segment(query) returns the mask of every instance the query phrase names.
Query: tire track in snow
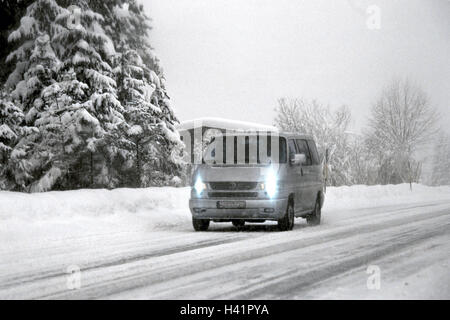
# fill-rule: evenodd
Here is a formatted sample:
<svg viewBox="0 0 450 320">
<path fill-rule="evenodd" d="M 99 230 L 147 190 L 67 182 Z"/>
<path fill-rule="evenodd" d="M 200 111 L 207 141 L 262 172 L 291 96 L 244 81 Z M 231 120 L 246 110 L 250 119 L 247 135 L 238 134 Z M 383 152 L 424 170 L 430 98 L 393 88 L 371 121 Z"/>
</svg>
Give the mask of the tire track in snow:
<svg viewBox="0 0 450 320">
<path fill-rule="evenodd" d="M 214 229 L 214 233 L 207 232 L 202 234 L 220 235 L 219 239 L 195 243 L 191 245 L 148 250 L 127 256 L 122 252 L 116 257 L 95 262 L 87 268 L 82 266 L 82 270 L 88 281 L 81 291 L 72 291 L 62 290 L 57 286 L 52 290 L 52 283 L 64 282 L 68 274 L 61 272 L 62 268 L 26 275 L 18 275 L 12 283 L 10 278 L 6 279 L 8 286 L 2 288 L 3 284 L 0 280 L 0 295 L 5 297 L 24 296 L 47 298 L 60 298 L 64 297 L 81 298 L 96 298 L 148 285 L 152 285 L 184 277 L 199 272 L 263 257 L 315 245 L 318 240 L 322 243 L 342 239 L 369 232 L 375 232 L 411 221 L 420 221 L 447 214 L 448 210 L 442 210 L 442 206 L 438 204 L 423 204 L 414 206 L 402 207 L 392 211 L 387 211 L 383 208 L 373 209 L 380 212 L 363 215 L 352 218 L 352 225 L 340 223 L 305 229 L 296 227 L 295 232 L 283 233 L 253 233 L 240 232 L 223 241 L 224 230 L 234 232 L 235 228 Z M 258 247 L 246 250 L 245 245 L 256 236 L 262 244 Z M 156 268 L 146 268 L 146 264 L 167 256 L 170 260 L 161 262 Z M 408 212 L 412 209 L 425 208 L 441 209 L 441 210 L 427 213 Z M 112 270 L 130 265 L 130 270 L 121 271 L 116 277 Z M 144 264 L 144 269 L 134 268 L 137 262 Z M 235 241 L 242 241 L 242 245 L 236 248 Z M 210 254 L 206 257 L 201 256 L 206 249 Z M 187 232 L 184 236 L 192 236 L 192 232 Z M 217 257 L 217 253 L 224 253 L 223 257 Z M 181 233 L 177 232 L 175 237 L 179 237 Z M 381 218 L 385 220 L 372 221 Z M 97 274 L 101 275 L 97 281 Z"/>
<path fill-rule="evenodd" d="M 353 260 L 355 264 L 367 262 L 377 256 L 383 256 L 392 253 L 383 249 L 387 244 L 392 245 L 392 252 L 404 250 L 402 246 L 395 247 L 396 243 L 406 242 L 406 246 L 419 244 L 420 240 L 413 242 L 410 236 L 420 230 L 419 225 L 424 221 L 411 221 L 402 225 L 393 226 L 361 234 L 354 234 L 350 237 L 337 238 L 331 243 L 318 241 L 310 246 L 259 257 L 250 261 L 239 261 L 235 264 L 192 274 L 183 279 L 173 279 L 165 283 L 150 285 L 146 288 L 133 290 L 128 293 L 116 295 L 120 297 L 163 299 L 167 298 L 176 299 L 232 299 L 241 298 L 245 299 L 262 298 L 281 298 L 277 296 L 257 296 L 259 287 L 264 294 L 272 292 L 272 286 L 284 281 L 289 284 L 296 283 L 295 277 L 308 271 L 317 276 L 311 283 L 316 283 L 325 279 L 335 272 L 348 271 L 351 265 L 347 260 L 359 256 L 361 260 Z M 433 218 L 427 219 L 428 229 L 420 232 L 428 233 L 422 237 L 424 241 L 432 234 L 442 234 L 449 229 L 450 222 L 447 215 L 441 215 Z M 435 229 L 430 229 L 434 224 L 438 225 L 442 232 L 435 232 Z M 323 267 L 335 263 L 338 267 L 333 266 L 322 272 Z M 379 237 L 378 242 L 372 239 Z M 407 231 L 403 230 L 407 224 Z M 373 249 L 378 250 L 375 254 Z M 281 288 L 285 287 L 283 282 Z"/>
<path fill-rule="evenodd" d="M 214 298 L 253 299 L 290 299 L 294 294 L 299 295 L 307 290 L 311 286 L 317 283 L 352 269 L 366 265 L 371 261 L 381 258 L 417 245 L 431 238 L 447 234 L 450 229 L 450 222 L 439 225 L 434 229 L 409 233 L 409 237 L 396 237 L 396 242 L 379 243 L 375 249 L 366 253 L 358 254 L 354 256 L 350 253 L 350 255 L 342 259 L 334 260 L 327 264 L 315 267 L 311 270 L 302 270 L 298 272 L 290 272 L 281 277 L 256 286 L 241 289 L 237 292 L 216 297 Z"/>
<path fill-rule="evenodd" d="M 133 255 L 107 259 L 103 261 L 81 266 L 82 271 L 88 271 L 106 267 L 129 263 L 136 261 L 175 254 L 175 253 L 198 249 L 223 244 L 240 241 L 249 237 L 240 235 L 224 239 L 220 238 L 211 240 L 201 241 L 190 245 L 159 249 Z M 14 286 L 31 282 L 38 281 L 61 276 L 67 276 L 62 266 L 58 268 L 54 269 L 32 274 L 21 275 L 17 275 L 14 277 L 10 277 L 5 281 L 0 281 L 0 298 L 1 296 L 1 291 Z"/>
<path fill-rule="evenodd" d="M 418 223 L 418 222 L 449 215 L 449 209 L 424 214 L 422 213 L 399 217 L 395 216 L 391 219 L 377 222 L 369 225 L 366 224 L 336 228 L 341 230 L 327 230 L 324 236 L 321 232 L 306 238 L 297 232 L 298 239 L 287 237 L 279 242 L 272 242 L 268 241 L 259 247 L 246 250 L 244 241 L 240 249 L 230 244 L 225 248 L 215 250 L 217 254 L 218 250 L 224 255 L 217 256 L 213 253 L 203 257 L 202 253 L 203 249 L 198 250 L 189 260 L 182 256 L 174 255 L 172 261 L 168 261 L 160 268 L 150 266 L 136 269 L 136 271 L 130 270 L 111 278 L 105 278 L 92 282 L 78 291 L 70 292 L 55 292 L 43 298 L 98 298 L 133 289 L 148 286 L 152 286 L 159 283 L 163 285 L 167 281 L 214 269 L 268 256 L 313 246 L 318 243 L 323 244 L 365 234 L 370 234 L 411 223 Z M 291 233 L 280 233 L 280 238 Z M 320 227 L 314 227 L 319 232 Z"/>
</svg>

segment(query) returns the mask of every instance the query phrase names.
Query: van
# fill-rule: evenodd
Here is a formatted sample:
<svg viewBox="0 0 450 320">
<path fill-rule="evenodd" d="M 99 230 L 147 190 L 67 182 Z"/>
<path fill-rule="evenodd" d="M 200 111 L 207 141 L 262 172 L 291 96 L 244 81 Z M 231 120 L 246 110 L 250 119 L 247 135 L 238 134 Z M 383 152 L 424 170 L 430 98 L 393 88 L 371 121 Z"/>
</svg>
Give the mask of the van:
<svg viewBox="0 0 450 320">
<path fill-rule="evenodd" d="M 322 167 L 314 140 L 311 136 L 279 132 L 266 134 L 254 133 L 235 133 L 214 137 L 206 148 L 201 163 L 196 165 L 192 177 L 189 205 L 192 216 L 193 226 L 196 231 L 206 231 L 211 222 L 230 222 L 237 227 L 243 227 L 246 222 L 264 222 L 268 220 L 277 221 L 280 231 L 293 230 L 295 217 L 305 217 L 309 225 L 319 225 L 321 218 L 321 211 L 324 201 L 324 188 Z"/>
</svg>

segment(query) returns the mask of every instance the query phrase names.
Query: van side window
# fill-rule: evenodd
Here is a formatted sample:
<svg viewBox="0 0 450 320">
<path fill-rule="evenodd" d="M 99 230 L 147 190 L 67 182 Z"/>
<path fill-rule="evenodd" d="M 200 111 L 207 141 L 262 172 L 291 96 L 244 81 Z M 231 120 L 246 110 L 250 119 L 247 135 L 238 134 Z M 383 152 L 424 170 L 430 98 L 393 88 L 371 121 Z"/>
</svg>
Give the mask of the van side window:
<svg viewBox="0 0 450 320">
<path fill-rule="evenodd" d="M 302 153 L 305 154 L 306 158 L 306 163 L 303 165 L 308 166 L 312 165 L 312 160 L 311 156 L 306 140 L 298 139 L 296 140 L 299 151 L 298 153 Z"/>
<path fill-rule="evenodd" d="M 279 163 L 286 163 L 287 161 L 287 156 L 286 158 L 287 152 L 286 139 L 282 137 L 279 137 Z M 270 139 L 270 135 L 268 135 L 267 142 L 267 155 L 270 159 L 271 155 L 271 143 L 272 139 Z"/>
<path fill-rule="evenodd" d="M 291 159 L 292 158 L 294 154 L 298 153 L 298 151 L 295 144 L 294 140 L 290 139 L 289 139 L 288 143 L 289 147 L 289 159 Z"/>
<path fill-rule="evenodd" d="M 313 140 L 308 140 L 307 143 L 311 154 L 312 160 L 312 165 L 319 165 L 320 163 L 320 162 L 317 150 L 316 145 Z"/>
<path fill-rule="evenodd" d="M 281 137 L 279 139 L 279 163 L 285 163 L 287 162 L 286 153 L 287 155 L 286 139 Z"/>
</svg>

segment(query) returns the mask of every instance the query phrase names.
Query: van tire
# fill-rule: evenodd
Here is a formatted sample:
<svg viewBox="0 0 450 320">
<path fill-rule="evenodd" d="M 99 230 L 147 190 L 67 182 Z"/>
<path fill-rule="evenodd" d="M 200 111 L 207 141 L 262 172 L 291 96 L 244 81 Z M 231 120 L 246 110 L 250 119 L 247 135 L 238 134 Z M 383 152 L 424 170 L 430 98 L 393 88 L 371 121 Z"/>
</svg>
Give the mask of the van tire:
<svg viewBox="0 0 450 320">
<path fill-rule="evenodd" d="M 294 226 L 294 218 L 295 220 L 294 211 L 294 207 L 292 202 L 290 201 L 288 204 L 285 215 L 280 219 L 278 221 L 278 227 L 280 231 L 285 231 L 292 230 Z"/>
<path fill-rule="evenodd" d="M 195 231 L 205 231 L 209 228 L 210 220 L 206 219 L 197 219 L 193 218 L 192 220 L 193 226 Z"/>
<path fill-rule="evenodd" d="M 236 228 L 241 228 L 245 226 L 245 220 L 233 220 L 232 222 L 233 226 L 238 227 Z"/>
<path fill-rule="evenodd" d="M 321 219 L 321 204 L 320 197 L 318 197 L 316 201 L 315 206 L 313 211 L 310 215 L 306 217 L 307 223 L 307 224 L 311 226 L 320 225 Z"/>
</svg>

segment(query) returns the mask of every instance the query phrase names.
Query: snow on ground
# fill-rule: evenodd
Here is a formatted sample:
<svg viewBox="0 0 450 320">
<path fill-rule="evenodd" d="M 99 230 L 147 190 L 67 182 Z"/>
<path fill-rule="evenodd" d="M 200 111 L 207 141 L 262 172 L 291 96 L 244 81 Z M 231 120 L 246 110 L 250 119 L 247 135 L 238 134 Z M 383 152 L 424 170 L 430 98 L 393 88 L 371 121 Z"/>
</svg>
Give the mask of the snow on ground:
<svg viewBox="0 0 450 320">
<path fill-rule="evenodd" d="M 315 272 L 318 286 L 303 290 L 292 289 L 285 298 L 449 298 L 448 273 L 450 244 L 448 230 L 449 225 L 450 187 L 430 187 L 415 184 L 411 192 L 408 184 L 381 186 L 359 186 L 328 188 L 323 213 L 323 224 L 318 227 L 307 228 L 303 219 L 297 219 L 294 231 L 286 233 L 270 232 L 273 226 L 261 227 L 250 226 L 242 232 L 238 232 L 229 224 L 214 224 L 210 233 L 193 232 L 188 206 L 189 188 L 162 188 L 70 191 L 29 194 L 0 191 L 0 297 L 9 298 L 34 297 L 58 297 L 71 293 L 65 291 L 65 270 L 70 264 L 82 267 L 86 291 L 75 292 L 82 298 L 115 295 L 119 297 L 192 297 L 192 292 L 197 292 L 198 298 L 233 295 L 233 288 L 248 282 L 258 286 L 268 286 L 262 297 L 276 289 L 280 291 L 278 298 L 283 296 L 286 285 L 307 280 L 311 269 Z M 382 291 L 368 292 L 365 283 L 367 277 L 365 270 L 367 263 L 382 265 Z M 280 282 L 265 282 L 265 278 L 271 279 L 275 262 L 279 264 Z M 228 279 L 230 271 L 235 269 L 234 279 Z M 154 292 L 145 287 L 141 288 L 144 284 L 153 286 Z M 171 281 L 159 282 L 163 275 Z M 292 278 L 282 280 L 284 272 Z M 217 281 L 216 286 L 210 285 L 208 281 Z M 221 287 L 223 292 L 211 289 Z"/>
<path fill-rule="evenodd" d="M 134 189 L 127 188 L 110 190 L 100 189 L 87 189 L 70 191 L 39 193 L 30 194 L 11 192 L 0 192 L 0 221 L 20 220 L 24 222 L 54 221 L 81 218 L 97 219 L 106 216 L 111 216 L 115 218 L 134 219 L 142 219 L 152 223 L 155 227 L 163 225 L 175 225 L 185 221 L 189 216 L 186 211 L 189 195 L 189 188 L 181 188 L 164 187 L 160 188 Z"/>
<path fill-rule="evenodd" d="M 12 247 L 28 245 L 33 238 L 32 234 L 41 239 L 64 239 L 71 235 L 78 237 L 101 233 L 120 232 L 192 230 L 191 223 L 191 215 L 188 208 L 190 187 L 179 188 L 170 187 L 156 188 L 134 189 L 125 188 L 112 190 L 99 189 L 89 190 L 59 191 L 31 194 L 0 191 L 0 250 L 6 246 Z M 411 192 L 408 184 L 400 185 L 372 186 L 328 187 L 322 217 L 324 224 L 333 223 L 346 218 L 360 215 L 359 211 L 354 209 L 379 208 L 385 206 L 431 202 L 450 199 L 450 186 L 432 187 L 414 184 Z"/>
<path fill-rule="evenodd" d="M 39 246 L 41 242 L 64 241 L 71 238 L 90 237 L 94 235 L 115 233 L 140 235 L 152 232 L 181 231 L 192 232 L 191 217 L 188 207 L 190 188 L 156 187 L 141 189 L 131 189 L 127 188 L 111 190 L 99 189 L 88 189 L 69 191 L 59 191 L 31 194 L 0 191 L 0 252 L 14 251 L 18 248 Z M 432 187 L 414 184 L 412 193 L 406 183 L 401 185 L 333 187 L 328 187 L 322 215 L 323 224 L 335 224 L 343 219 L 371 213 L 371 208 L 379 208 L 385 206 L 430 202 L 450 199 L 450 186 Z M 297 219 L 297 223 L 301 223 L 302 219 Z"/>
<path fill-rule="evenodd" d="M 87 189 L 70 191 L 59 191 L 31 194 L 0 191 L 0 252 L 8 252 L 24 248 L 30 248 L 55 241 L 64 242 L 71 238 L 88 237 L 111 233 L 124 234 L 142 234 L 156 230 L 172 229 L 177 227 L 190 225 L 190 213 L 187 206 L 189 195 L 189 188 L 180 188 L 165 187 L 161 188 L 133 189 L 126 188 L 111 190 L 99 189 L 91 190 Z"/>
<path fill-rule="evenodd" d="M 175 226 L 190 223 L 191 216 L 188 207 L 189 187 L 182 188 L 164 187 L 159 188 L 131 189 L 127 188 L 111 190 L 99 189 L 88 189 L 69 191 L 38 193 L 31 194 L 0 191 L 0 220 L 3 228 L 16 221 L 27 224 L 45 222 L 62 222 L 73 219 L 91 219 L 99 221 L 108 217 L 113 221 L 122 219 L 128 223 L 144 221 L 155 228 Z M 324 207 L 324 212 L 328 212 L 332 215 L 345 216 L 345 211 L 349 209 L 366 208 L 437 201 L 450 199 L 450 186 L 432 187 L 414 184 L 411 192 L 408 183 L 398 185 L 372 186 L 361 185 L 337 187 L 328 187 Z"/>
<path fill-rule="evenodd" d="M 446 186 L 432 187 L 419 184 L 413 184 L 411 192 L 410 184 L 401 184 L 397 185 L 378 185 L 372 186 L 360 185 L 336 187 L 329 187 L 327 190 L 322 216 L 325 221 L 335 221 L 340 219 L 358 215 L 358 211 L 353 209 L 365 209 L 385 207 L 397 205 L 412 205 L 420 203 L 427 203 L 443 201 L 448 201 L 450 198 L 450 186 Z"/>
<path fill-rule="evenodd" d="M 359 267 L 326 280 L 308 290 L 308 295 L 301 298 L 338 299 L 354 299 L 355 297 L 367 299 L 450 299 L 450 258 L 446 252 L 450 252 L 449 236 L 437 236 L 394 255 L 390 255 L 370 261 L 370 265 L 380 266 L 380 287 L 367 290 L 367 266 Z"/>
<path fill-rule="evenodd" d="M 326 199 L 324 209 L 342 210 L 360 208 L 368 208 L 393 205 L 410 203 L 431 202 L 450 199 L 450 186 L 431 187 L 419 184 L 413 184 L 411 190 L 409 184 L 401 184 L 397 185 L 378 185 L 372 186 L 360 185 L 336 187 L 329 187 L 326 195 Z"/>
</svg>

